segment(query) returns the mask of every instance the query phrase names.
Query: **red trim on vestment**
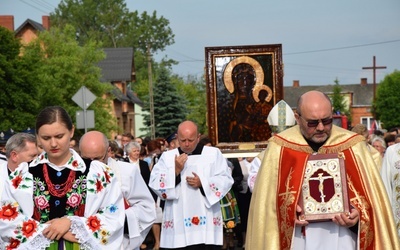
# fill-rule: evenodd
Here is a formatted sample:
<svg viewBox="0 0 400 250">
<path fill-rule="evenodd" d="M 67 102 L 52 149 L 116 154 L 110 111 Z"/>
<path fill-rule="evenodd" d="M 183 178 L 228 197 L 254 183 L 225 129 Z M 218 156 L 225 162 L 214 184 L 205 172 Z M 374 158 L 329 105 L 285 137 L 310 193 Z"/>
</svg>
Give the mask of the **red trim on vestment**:
<svg viewBox="0 0 400 250">
<path fill-rule="evenodd" d="M 296 217 L 296 208 L 301 188 L 303 177 L 305 167 L 309 154 L 297 151 L 287 148 L 282 148 L 280 162 L 279 176 L 278 182 L 277 211 L 280 239 L 280 249 L 290 249 Z"/>
<path fill-rule="evenodd" d="M 359 241 L 360 249 L 374 249 L 374 228 L 373 209 L 370 201 L 365 191 L 365 187 L 366 183 L 363 182 L 359 171 L 359 167 L 356 165 L 353 152 L 350 150 L 344 150 L 345 159 L 345 163 L 347 176 L 348 192 L 349 198 L 352 206 L 356 208 L 359 212 L 359 223 L 361 223 L 359 227 L 360 233 L 359 231 L 360 236 Z"/>
</svg>

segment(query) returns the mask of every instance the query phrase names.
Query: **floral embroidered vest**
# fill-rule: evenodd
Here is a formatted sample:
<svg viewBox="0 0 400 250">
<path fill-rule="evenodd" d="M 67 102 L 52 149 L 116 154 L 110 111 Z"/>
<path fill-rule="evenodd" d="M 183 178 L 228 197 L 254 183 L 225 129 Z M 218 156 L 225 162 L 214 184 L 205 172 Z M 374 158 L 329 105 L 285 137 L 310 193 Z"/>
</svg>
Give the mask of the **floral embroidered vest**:
<svg viewBox="0 0 400 250">
<path fill-rule="evenodd" d="M 35 206 L 34 211 L 33 218 L 43 223 L 55 218 L 59 218 L 68 215 L 83 216 L 85 210 L 87 181 L 86 178 L 89 170 L 88 166 L 83 174 L 81 171 L 73 171 L 67 168 L 63 169 L 62 171 L 58 171 L 50 167 L 46 164 L 40 164 L 36 166 L 29 168 L 29 172 L 33 175 L 33 197 Z"/>
</svg>

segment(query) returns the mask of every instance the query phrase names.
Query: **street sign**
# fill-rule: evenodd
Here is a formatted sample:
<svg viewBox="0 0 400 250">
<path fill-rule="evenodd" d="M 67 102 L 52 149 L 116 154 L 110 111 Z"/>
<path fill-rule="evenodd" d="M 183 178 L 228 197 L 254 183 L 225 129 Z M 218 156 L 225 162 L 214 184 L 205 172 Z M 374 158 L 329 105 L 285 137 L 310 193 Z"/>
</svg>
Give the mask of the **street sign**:
<svg viewBox="0 0 400 250">
<path fill-rule="evenodd" d="M 85 110 L 86 109 L 90 106 L 97 97 L 88 89 L 84 86 L 82 86 L 72 98 L 73 101 L 80 107 Z"/>
<path fill-rule="evenodd" d="M 95 126 L 94 111 L 92 110 L 81 110 L 76 112 L 76 115 L 77 129 L 85 129 L 85 133 L 87 128 L 94 128 Z M 86 111 L 86 116 L 85 114 Z"/>
</svg>

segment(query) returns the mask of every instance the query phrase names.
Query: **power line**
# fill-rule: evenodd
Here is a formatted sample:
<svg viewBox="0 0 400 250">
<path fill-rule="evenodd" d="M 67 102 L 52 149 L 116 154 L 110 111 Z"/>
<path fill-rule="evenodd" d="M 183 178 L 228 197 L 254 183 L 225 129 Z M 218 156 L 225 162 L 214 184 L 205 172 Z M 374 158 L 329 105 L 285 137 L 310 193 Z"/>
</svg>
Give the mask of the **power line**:
<svg viewBox="0 0 400 250">
<path fill-rule="evenodd" d="M 308 68 L 318 69 L 335 70 L 352 71 L 360 71 L 360 69 L 352 69 L 344 68 L 326 67 L 318 65 L 299 64 L 291 63 L 284 63 L 284 65 L 289 65 L 297 67 Z"/>
<path fill-rule="evenodd" d="M 325 49 L 316 50 L 300 52 L 286 53 L 283 55 L 292 55 L 297 54 L 312 53 L 321 52 L 330 51 L 347 49 L 359 47 L 364 47 L 368 46 L 384 44 L 389 43 L 399 42 L 400 40 L 400 39 L 396 39 L 398 40 L 394 40 L 388 41 L 380 42 L 365 44 L 349 46 L 335 48 Z"/>
<path fill-rule="evenodd" d="M 400 42 L 400 38 L 395 40 L 385 41 L 373 43 L 363 44 L 357 45 L 353 45 L 342 47 L 324 49 L 308 51 L 298 52 L 288 53 L 284 53 L 284 55 L 293 55 L 298 54 L 313 53 L 329 51 L 348 49 L 360 47 L 372 46 L 377 45 L 391 43 Z M 182 60 L 177 60 L 173 58 L 171 58 L 180 63 L 199 62 L 201 62 L 205 60 L 203 59 L 196 59 L 169 48 L 168 50 L 185 57 L 190 59 Z M 313 66 L 311 67 L 315 67 L 317 66 Z"/>
<path fill-rule="evenodd" d="M 32 7 L 33 8 L 43 13 L 48 14 L 48 11 L 46 11 L 37 7 L 38 6 L 35 6 L 23 0 L 20 0 L 21 2 Z"/>
<path fill-rule="evenodd" d="M 31 0 L 37 4 L 37 5 L 49 10 L 50 13 L 52 11 L 56 8 L 52 5 L 51 5 L 43 0 Z"/>
</svg>

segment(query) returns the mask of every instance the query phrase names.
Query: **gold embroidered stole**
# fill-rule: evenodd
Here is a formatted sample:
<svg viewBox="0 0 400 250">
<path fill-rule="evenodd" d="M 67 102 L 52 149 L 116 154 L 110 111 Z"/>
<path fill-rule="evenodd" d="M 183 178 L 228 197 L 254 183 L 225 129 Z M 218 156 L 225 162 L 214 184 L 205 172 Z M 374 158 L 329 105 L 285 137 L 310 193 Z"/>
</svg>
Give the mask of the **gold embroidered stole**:
<svg viewBox="0 0 400 250">
<path fill-rule="evenodd" d="M 296 218 L 296 207 L 297 205 L 305 167 L 309 154 L 291 149 L 287 148 L 282 148 L 282 152 L 281 154 L 278 187 L 277 206 L 278 218 L 280 241 L 280 249 L 290 249 L 294 227 L 294 222 Z"/>
</svg>

